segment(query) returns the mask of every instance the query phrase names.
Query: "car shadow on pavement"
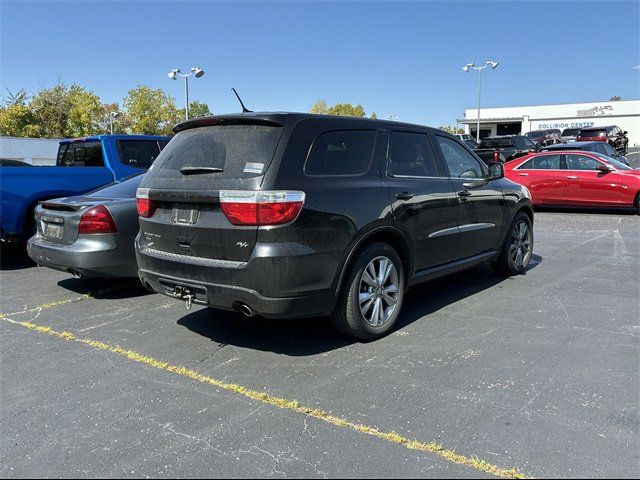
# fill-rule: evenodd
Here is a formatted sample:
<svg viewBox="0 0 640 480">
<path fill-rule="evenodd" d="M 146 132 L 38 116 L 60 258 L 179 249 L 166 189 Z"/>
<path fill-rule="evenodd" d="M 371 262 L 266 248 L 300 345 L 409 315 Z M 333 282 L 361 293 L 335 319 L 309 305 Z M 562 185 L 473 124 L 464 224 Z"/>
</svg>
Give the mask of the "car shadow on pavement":
<svg viewBox="0 0 640 480">
<path fill-rule="evenodd" d="M 34 261 L 29 258 L 23 244 L 16 245 L 3 245 L 0 251 L 0 270 L 5 271 L 24 269 L 37 266 Z"/>
<path fill-rule="evenodd" d="M 333 328 L 328 318 L 313 318 L 282 320 L 257 317 L 245 318 L 237 313 L 205 308 L 186 315 L 176 322 L 181 326 L 218 344 L 271 352 L 294 357 L 320 354 L 354 344 L 356 340 L 343 336 Z M 404 328 L 449 305 L 490 288 L 508 279 L 497 274 L 489 265 L 474 268 L 464 272 L 428 282 L 409 291 L 396 330 Z M 534 254 L 528 272 L 535 268 L 543 261 L 540 256 Z"/>
<path fill-rule="evenodd" d="M 611 209 L 603 208 L 590 208 L 568 207 L 560 207 L 546 206 L 544 207 L 535 207 L 535 212 L 561 213 L 582 214 L 590 214 L 611 215 L 618 216 L 622 215 L 627 216 L 637 216 L 637 210 L 630 208 L 609 208 Z"/>
<path fill-rule="evenodd" d="M 139 297 L 153 294 L 145 288 L 143 286 L 137 278 L 101 278 L 71 277 L 57 282 L 58 286 L 83 295 L 87 294 L 97 299 L 121 299 Z"/>
</svg>

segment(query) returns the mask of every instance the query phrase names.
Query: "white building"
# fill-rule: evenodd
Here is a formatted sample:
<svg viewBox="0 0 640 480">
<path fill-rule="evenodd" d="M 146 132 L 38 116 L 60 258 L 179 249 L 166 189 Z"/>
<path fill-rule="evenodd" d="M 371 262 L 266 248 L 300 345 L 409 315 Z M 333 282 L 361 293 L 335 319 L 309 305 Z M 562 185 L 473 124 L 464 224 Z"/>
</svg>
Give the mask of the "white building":
<svg viewBox="0 0 640 480">
<path fill-rule="evenodd" d="M 59 143 L 59 140 L 55 139 L 27 138 L 11 137 L 0 136 L 0 158 L 4 159 L 19 160 L 34 165 L 48 165 L 52 166 L 56 164 L 56 160 Z"/>
<path fill-rule="evenodd" d="M 640 100 L 614 101 L 515 107 L 481 108 L 480 117 L 480 138 L 491 135 L 523 134 L 530 131 L 551 128 L 558 129 L 616 125 L 624 130 L 628 131 L 629 145 L 640 145 Z M 477 108 L 470 108 L 465 110 L 465 118 L 457 121 L 465 126 L 465 132 L 476 136 Z"/>
</svg>

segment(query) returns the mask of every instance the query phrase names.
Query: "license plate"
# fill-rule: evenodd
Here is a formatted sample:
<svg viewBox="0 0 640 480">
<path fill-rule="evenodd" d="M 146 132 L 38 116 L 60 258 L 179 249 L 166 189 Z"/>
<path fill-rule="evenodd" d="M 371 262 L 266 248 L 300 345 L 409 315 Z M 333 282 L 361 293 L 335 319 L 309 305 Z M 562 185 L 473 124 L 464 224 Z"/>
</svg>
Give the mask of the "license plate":
<svg viewBox="0 0 640 480">
<path fill-rule="evenodd" d="M 187 224 L 192 225 L 196 223 L 198 219 L 199 211 L 197 207 L 173 208 L 172 213 L 172 217 L 171 221 L 174 223 L 183 224 Z"/>
<path fill-rule="evenodd" d="M 44 232 L 45 236 L 52 238 L 58 239 L 62 238 L 63 226 L 58 224 L 45 223 L 44 226 Z"/>
</svg>

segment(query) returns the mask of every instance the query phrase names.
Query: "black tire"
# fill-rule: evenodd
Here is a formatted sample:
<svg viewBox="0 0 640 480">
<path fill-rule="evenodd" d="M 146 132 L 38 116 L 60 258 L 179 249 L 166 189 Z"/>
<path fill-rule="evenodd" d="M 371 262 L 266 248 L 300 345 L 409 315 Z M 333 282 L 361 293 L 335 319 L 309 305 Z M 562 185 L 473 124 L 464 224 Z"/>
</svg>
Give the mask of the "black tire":
<svg viewBox="0 0 640 480">
<path fill-rule="evenodd" d="M 635 205 L 637 214 L 640 215 L 640 192 L 638 192 L 638 193 L 636 196 L 636 200 Z"/>
<path fill-rule="evenodd" d="M 350 266 L 342 285 L 338 300 L 332 316 L 332 322 L 336 329 L 345 335 L 366 341 L 370 341 L 381 337 L 389 333 L 397 322 L 403 302 L 405 290 L 405 275 L 402 260 L 394 248 L 385 243 L 375 243 L 368 246 L 355 258 Z M 379 261 L 383 258 L 390 261 L 395 269 L 394 276 L 397 286 L 390 277 L 389 282 L 377 287 L 370 287 L 373 291 L 360 292 L 365 281 L 362 277 L 370 263 Z M 360 306 L 360 293 L 364 295 L 373 294 L 373 306 L 368 305 L 375 310 L 378 300 L 382 306 L 381 320 L 385 323 L 376 326 L 367 321 Z M 395 307 L 389 311 L 389 319 L 383 319 L 387 313 L 383 298 L 379 298 L 386 284 L 389 289 L 395 284 L 397 290 Z M 373 311 L 370 314 L 373 319 Z"/>
<path fill-rule="evenodd" d="M 509 276 L 518 275 L 524 273 L 528 267 L 532 256 L 534 244 L 533 227 L 530 217 L 525 212 L 518 212 L 511 223 L 499 256 L 492 264 L 495 270 L 502 275 Z M 526 251 L 522 255 L 522 261 L 518 262 L 514 257 L 517 253 L 518 249 L 523 249 L 525 242 L 518 234 L 520 226 L 523 222 L 527 227 L 527 236 L 528 246 Z M 511 252 L 513 247 L 515 247 L 515 252 Z"/>
</svg>

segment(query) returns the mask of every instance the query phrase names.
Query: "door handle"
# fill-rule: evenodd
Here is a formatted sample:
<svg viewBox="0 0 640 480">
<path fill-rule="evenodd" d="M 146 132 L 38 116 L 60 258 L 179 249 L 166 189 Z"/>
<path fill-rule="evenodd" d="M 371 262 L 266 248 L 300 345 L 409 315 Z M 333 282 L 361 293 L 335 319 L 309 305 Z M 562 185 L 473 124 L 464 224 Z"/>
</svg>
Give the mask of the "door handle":
<svg viewBox="0 0 640 480">
<path fill-rule="evenodd" d="M 580 178 L 577 176 L 568 176 L 565 178 L 573 180 Z"/>
<path fill-rule="evenodd" d="M 413 198 L 414 196 L 415 195 L 408 192 L 401 192 L 396 194 L 396 198 L 400 200 L 409 200 Z"/>
<path fill-rule="evenodd" d="M 472 193 L 467 190 L 463 190 L 463 191 L 458 192 L 458 197 L 464 200 L 473 195 L 472 194 Z"/>
<path fill-rule="evenodd" d="M 524 177 L 528 176 L 530 174 L 526 173 L 520 173 L 517 175 Z"/>
</svg>

